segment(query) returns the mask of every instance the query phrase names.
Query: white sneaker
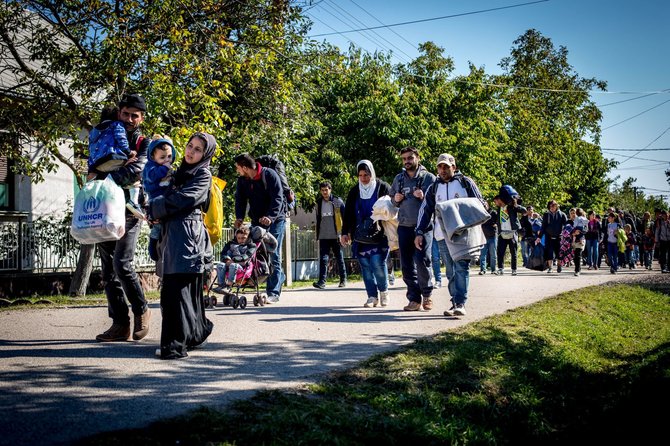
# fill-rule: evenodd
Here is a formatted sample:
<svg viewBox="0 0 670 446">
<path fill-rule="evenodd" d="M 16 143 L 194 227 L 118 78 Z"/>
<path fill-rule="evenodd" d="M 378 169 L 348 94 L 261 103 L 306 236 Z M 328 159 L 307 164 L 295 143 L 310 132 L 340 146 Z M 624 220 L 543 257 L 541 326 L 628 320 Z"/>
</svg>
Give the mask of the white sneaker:
<svg viewBox="0 0 670 446">
<path fill-rule="evenodd" d="M 387 306 L 389 302 L 388 291 L 384 291 L 386 292 L 380 292 L 381 297 L 380 302 L 382 307 L 386 307 Z M 373 305 L 377 306 L 376 303 Z"/>
<path fill-rule="evenodd" d="M 279 296 L 271 295 L 270 295 L 266 297 L 266 303 L 268 304 L 277 303 L 279 300 Z"/>
<path fill-rule="evenodd" d="M 580 274 L 580 272 L 576 272 L 575 271 L 574 276 L 578 277 Z"/>
<path fill-rule="evenodd" d="M 378 301 L 377 297 L 370 296 L 367 300 L 364 305 L 365 308 L 369 308 L 373 306 L 373 305 L 376 307 L 378 303 Z"/>
<path fill-rule="evenodd" d="M 161 358 L 161 349 L 159 348 L 158 347 L 155 351 L 155 356 L 159 358 Z"/>
<path fill-rule="evenodd" d="M 466 315 L 466 311 L 464 305 L 465 304 L 456 304 L 454 310 L 453 309 L 453 314 L 457 316 L 464 316 Z"/>
</svg>

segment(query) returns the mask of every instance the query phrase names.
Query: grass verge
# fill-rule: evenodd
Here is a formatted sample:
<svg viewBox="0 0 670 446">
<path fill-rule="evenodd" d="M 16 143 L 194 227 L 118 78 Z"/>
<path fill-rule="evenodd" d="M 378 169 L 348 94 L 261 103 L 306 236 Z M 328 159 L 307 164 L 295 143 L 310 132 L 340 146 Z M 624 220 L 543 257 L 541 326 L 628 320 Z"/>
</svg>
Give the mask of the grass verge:
<svg viewBox="0 0 670 446">
<path fill-rule="evenodd" d="M 234 444 L 238 445 L 271 444 L 527 444 L 641 443 L 664 433 L 664 408 L 670 395 L 670 296 L 645 287 L 618 284 L 581 289 L 418 341 L 396 352 L 375 356 L 355 368 L 334 374 L 318 384 L 297 390 L 261 392 L 251 399 L 235 402 L 222 412 L 204 408 L 181 417 L 157 422 L 144 429 L 101 434 L 81 441 L 84 445 Z"/>
</svg>

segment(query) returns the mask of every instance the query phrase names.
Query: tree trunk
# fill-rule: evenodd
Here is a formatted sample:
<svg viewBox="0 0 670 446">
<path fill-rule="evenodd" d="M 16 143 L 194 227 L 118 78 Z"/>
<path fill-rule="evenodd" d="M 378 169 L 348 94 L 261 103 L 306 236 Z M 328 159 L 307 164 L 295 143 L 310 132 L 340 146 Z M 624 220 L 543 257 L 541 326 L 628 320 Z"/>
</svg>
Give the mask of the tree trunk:
<svg viewBox="0 0 670 446">
<path fill-rule="evenodd" d="M 77 264 L 71 283 L 69 291 L 70 296 L 85 296 L 90 276 L 93 266 L 93 261 L 95 250 L 95 244 L 85 245 L 80 245 L 80 252 Z"/>
</svg>

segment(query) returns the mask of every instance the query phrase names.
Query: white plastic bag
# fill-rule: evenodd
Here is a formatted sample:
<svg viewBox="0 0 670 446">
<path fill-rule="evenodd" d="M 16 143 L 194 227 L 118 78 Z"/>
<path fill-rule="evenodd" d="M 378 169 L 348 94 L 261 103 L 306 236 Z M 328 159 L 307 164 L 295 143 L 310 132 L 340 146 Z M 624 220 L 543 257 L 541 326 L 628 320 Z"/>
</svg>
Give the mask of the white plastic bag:
<svg viewBox="0 0 670 446">
<path fill-rule="evenodd" d="M 125 234 L 125 198 L 122 190 L 109 175 L 105 180 L 95 180 L 87 182 L 75 197 L 71 229 L 72 236 L 82 244 L 93 244 L 101 242 L 118 240 Z"/>
</svg>

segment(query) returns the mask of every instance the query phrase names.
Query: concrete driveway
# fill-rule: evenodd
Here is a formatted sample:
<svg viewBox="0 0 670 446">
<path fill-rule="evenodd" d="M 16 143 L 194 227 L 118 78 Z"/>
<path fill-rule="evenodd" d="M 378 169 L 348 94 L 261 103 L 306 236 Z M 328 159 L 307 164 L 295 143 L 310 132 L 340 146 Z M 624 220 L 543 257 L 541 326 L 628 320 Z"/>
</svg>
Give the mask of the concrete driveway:
<svg viewBox="0 0 670 446">
<path fill-rule="evenodd" d="M 323 291 L 310 288 L 285 291 L 279 303 L 262 307 L 249 306 L 244 310 L 221 306 L 206 312 L 216 326 L 206 347 L 179 361 L 163 361 L 153 357 L 160 338 L 160 307 L 154 302 L 150 334 L 142 342 L 95 343 L 94 336 L 110 326 L 106 306 L 0 311 L 0 445 L 66 444 L 76 439 L 104 431 L 143 426 L 157 419 L 177 415 L 202 405 L 220 407 L 234 399 L 247 398 L 260 389 L 289 387 L 317 381 L 326 372 L 352 366 L 369 356 L 407 344 L 418 338 L 431 335 L 566 291 L 613 280 L 642 279 L 651 273 L 638 269 L 612 276 L 607 270 L 583 272 L 579 278 L 569 272 L 548 274 L 521 269 L 518 276 L 480 276 L 473 270 L 466 318 L 446 318 L 441 314 L 450 306 L 447 287 L 435 290 L 434 297 L 435 307 L 432 311 L 404 312 L 401 308 L 406 304 L 404 284 L 391 287 L 391 304 L 385 308 L 362 308 L 366 294 L 361 281 L 341 290 L 333 284 Z"/>
</svg>

